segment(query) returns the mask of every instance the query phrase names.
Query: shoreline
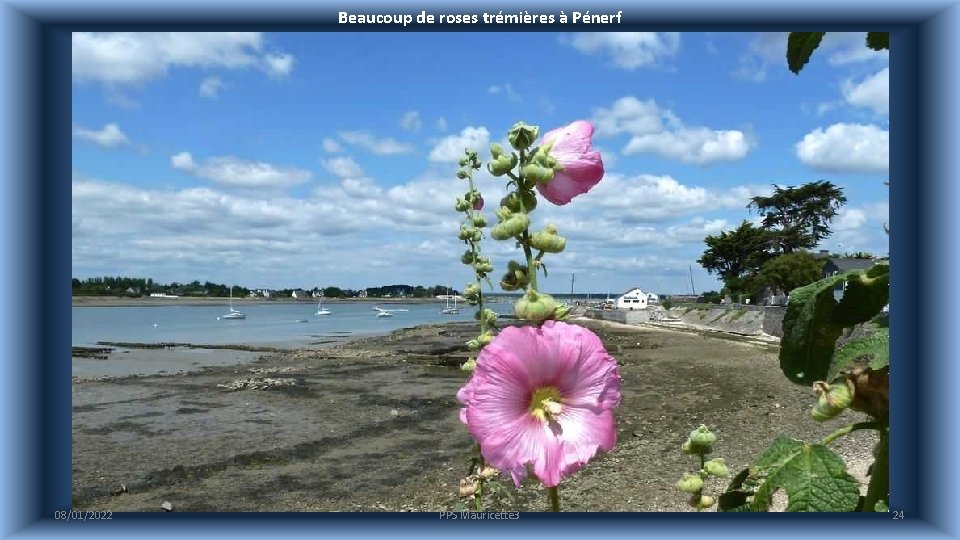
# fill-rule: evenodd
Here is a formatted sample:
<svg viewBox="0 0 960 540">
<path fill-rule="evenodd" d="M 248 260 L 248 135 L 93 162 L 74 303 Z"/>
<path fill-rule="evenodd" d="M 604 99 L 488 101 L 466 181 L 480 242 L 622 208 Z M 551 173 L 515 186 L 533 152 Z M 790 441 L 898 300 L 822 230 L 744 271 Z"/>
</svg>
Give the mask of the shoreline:
<svg viewBox="0 0 960 540">
<path fill-rule="evenodd" d="M 139 298 L 98 296 L 72 296 L 72 307 L 136 307 L 159 306 L 212 306 L 229 305 L 230 297 L 178 297 L 174 298 L 156 297 L 143 297 Z M 344 299 L 332 298 L 324 298 L 324 304 L 358 303 L 363 304 L 443 304 L 443 300 L 432 298 L 348 298 Z M 233 303 L 239 305 L 276 304 L 295 304 L 314 305 L 320 300 L 316 298 L 299 299 L 287 298 L 279 298 L 275 299 L 265 298 L 233 297 Z"/>
</svg>

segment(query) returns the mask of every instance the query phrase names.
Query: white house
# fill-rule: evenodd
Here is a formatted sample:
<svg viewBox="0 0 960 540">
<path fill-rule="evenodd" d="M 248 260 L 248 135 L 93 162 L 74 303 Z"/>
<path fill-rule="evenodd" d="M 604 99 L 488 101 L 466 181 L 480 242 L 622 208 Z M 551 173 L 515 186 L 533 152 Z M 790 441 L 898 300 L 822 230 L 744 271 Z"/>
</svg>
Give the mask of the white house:
<svg viewBox="0 0 960 540">
<path fill-rule="evenodd" d="M 648 295 L 639 288 L 633 288 L 617 298 L 616 303 L 616 308 L 628 310 L 645 309 L 648 307 Z"/>
</svg>

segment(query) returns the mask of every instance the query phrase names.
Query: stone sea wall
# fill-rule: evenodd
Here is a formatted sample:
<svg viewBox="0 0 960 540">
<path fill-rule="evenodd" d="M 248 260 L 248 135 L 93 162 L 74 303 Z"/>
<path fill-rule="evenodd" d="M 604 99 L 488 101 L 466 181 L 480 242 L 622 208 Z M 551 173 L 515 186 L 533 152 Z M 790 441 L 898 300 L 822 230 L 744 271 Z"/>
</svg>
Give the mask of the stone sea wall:
<svg viewBox="0 0 960 540">
<path fill-rule="evenodd" d="M 782 322 L 786 307 L 746 306 L 718 306 L 713 308 L 674 307 L 668 310 L 638 310 L 632 311 L 610 310 L 588 310 L 586 314 L 588 317 L 630 324 L 640 324 L 648 322 L 675 321 L 691 326 L 743 335 L 754 336 L 765 334 L 782 338 Z"/>
</svg>

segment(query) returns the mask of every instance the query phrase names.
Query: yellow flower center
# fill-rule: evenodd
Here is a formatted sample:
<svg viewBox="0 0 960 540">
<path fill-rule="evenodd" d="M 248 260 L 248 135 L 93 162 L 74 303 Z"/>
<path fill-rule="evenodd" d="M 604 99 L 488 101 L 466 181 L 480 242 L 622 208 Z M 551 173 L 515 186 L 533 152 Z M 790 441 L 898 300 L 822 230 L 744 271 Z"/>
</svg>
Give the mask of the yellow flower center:
<svg viewBox="0 0 960 540">
<path fill-rule="evenodd" d="M 546 387 L 538 389 L 534 392 L 530 399 L 529 409 L 531 414 L 538 419 L 544 422 L 548 422 L 552 420 L 562 412 L 562 405 L 561 394 L 556 388 L 550 387 Z"/>
</svg>

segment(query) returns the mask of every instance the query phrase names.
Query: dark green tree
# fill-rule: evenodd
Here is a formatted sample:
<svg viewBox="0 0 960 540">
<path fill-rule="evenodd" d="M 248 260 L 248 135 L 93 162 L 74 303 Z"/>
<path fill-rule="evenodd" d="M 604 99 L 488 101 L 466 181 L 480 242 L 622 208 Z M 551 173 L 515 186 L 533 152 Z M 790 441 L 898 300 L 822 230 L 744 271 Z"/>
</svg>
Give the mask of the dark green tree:
<svg viewBox="0 0 960 540">
<path fill-rule="evenodd" d="M 847 200 L 841 189 L 828 181 L 821 180 L 796 187 L 791 186 L 784 189 L 774 185 L 774 194 L 768 197 L 759 196 L 753 197 L 747 206 L 763 216 L 762 226 L 769 234 L 769 240 L 774 251 L 780 254 L 786 254 L 802 249 L 810 249 L 832 233 L 828 225 L 839 209 Z"/>
<path fill-rule="evenodd" d="M 798 74 L 808 62 L 812 54 L 819 46 L 826 32 L 791 32 L 788 37 L 787 54 L 788 67 L 793 73 Z M 889 32 L 867 32 L 865 45 L 871 49 L 877 51 L 889 49 Z"/>
<path fill-rule="evenodd" d="M 781 255 L 765 263 L 759 272 L 759 279 L 762 284 L 775 287 L 787 294 L 794 289 L 817 281 L 823 277 L 822 272 L 824 261 L 815 257 L 807 251 L 799 251 Z"/>
<path fill-rule="evenodd" d="M 745 278 L 754 275 L 772 255 L 769 250 L 770 242 L 768 233 L 744 220 L 738 228 L 732 231 L 724 231 L 716 236 L 705 237 L 707 248 L 701 257 L 697 262 L 710 273 L 718 275 L 723 281 L 729 292 L 735 293 L 746 292 L 742 289 L 749 284 Z"/>
</svg>

